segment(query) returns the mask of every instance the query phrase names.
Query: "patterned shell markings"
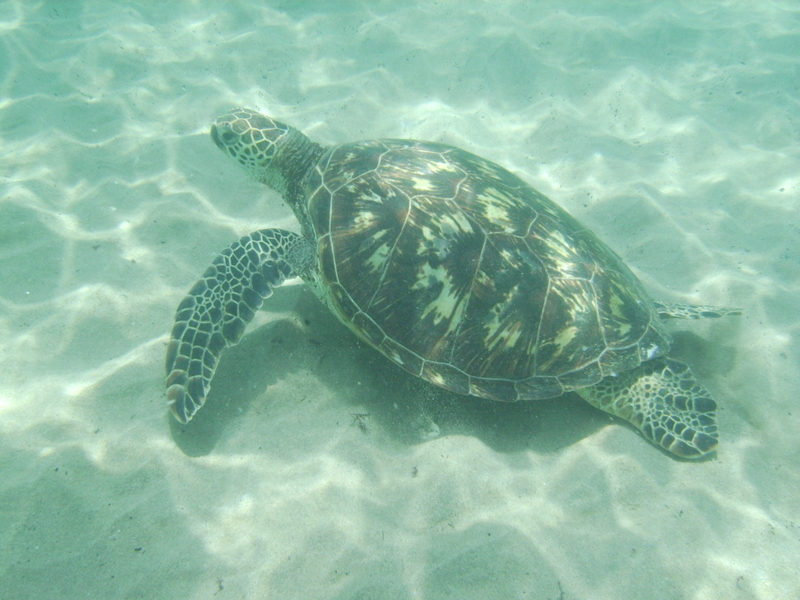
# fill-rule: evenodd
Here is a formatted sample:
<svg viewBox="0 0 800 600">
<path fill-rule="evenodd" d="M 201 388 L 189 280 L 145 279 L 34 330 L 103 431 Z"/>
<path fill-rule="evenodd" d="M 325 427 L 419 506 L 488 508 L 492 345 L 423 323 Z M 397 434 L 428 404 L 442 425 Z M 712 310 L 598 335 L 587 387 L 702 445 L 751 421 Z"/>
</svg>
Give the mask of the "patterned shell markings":
<svg viewBox="0 0 800 600">
<path fill-rule="evenodd" d="M 335 310 L 367 340 L 407 370 L 453 390 L 503 400 L 549 397 L 599 381 L 603 376 L 637 366 L 642 359 L 666 352 L 670 346 L 638 281 L 615 254 L 563 210 L 505 169 L 469 153 L 441 144 L 381 139 L 332 147 L 307 182 L 309 216 L 317 237 L 322 275 Z"/>
</svg>

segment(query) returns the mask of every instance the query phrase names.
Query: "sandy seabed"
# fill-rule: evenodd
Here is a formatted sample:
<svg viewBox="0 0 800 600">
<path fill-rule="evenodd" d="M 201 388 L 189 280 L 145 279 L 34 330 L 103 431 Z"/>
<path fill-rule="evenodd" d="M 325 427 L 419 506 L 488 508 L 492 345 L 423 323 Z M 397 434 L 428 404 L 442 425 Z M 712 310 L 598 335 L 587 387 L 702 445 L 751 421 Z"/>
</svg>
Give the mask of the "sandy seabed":
<svg viewBox="0 0 800 600">
<path fill-rule="evenodd" d="M 6 2 L 0 2 L 0 574 L 3 598 L 44 600 L 65 598 L 488 599 L 784 599 L 800 597 L 800 502 L 798 293 L 800 289 L 800 7 L 794 2 L 269 2 Z M 721 444 L 711 461 L 681 462 L 654 448 L 635 431 L 573 397 L 506 405 L 446 394 L 410 377 L 357 340 L 299 284 L 277 290 L 240 345 L 225 353 L 207 406 L 188 427 L 177 426 L 165 408 L 163 359 L 175 307 L 219 250 L 250 230 L 298 226 L 276 194 L 246 177 L 212 145 L 207 134 L 212 118 L 237 104 L 264 110 L 326 144 L 376 137 L 408 137 L 450 143 L 500 163 L 567 208 L 620 254 L 659 300 L 742 307 L 742 317 L 671 324 L 676 349 L 718 400 Z"/>
</svg>

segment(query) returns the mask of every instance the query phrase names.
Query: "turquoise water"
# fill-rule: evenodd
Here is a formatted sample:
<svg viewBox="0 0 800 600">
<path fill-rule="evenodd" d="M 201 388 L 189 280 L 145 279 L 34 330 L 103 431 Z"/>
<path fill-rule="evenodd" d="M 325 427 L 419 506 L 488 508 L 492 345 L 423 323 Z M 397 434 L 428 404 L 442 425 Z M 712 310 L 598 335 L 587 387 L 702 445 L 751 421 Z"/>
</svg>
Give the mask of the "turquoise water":
<svg viewBox="0 0 800 600">
<path fill-rule="evenodd" d="M 796 2 L 491 2 L 5 2 L 0 3 L 0 578 L 8 598 L 599 598 L 798 598 L 800 524 L 798 297 L 800 290 L 800 8 Z M 297 127 L 323 145 L 374 137 L 417 138 L 452 144 L 496 161 L 562 205 L 620 253 L 656 299 L 742 307 L 742 317 L 670 324 L 678 356 L 686 360 L 719 402 L 720 447 L 714 459 L 696 464 L 674 460 L 576 397 L 507 405 L 442 394 L 407 377 L 353 338 L 300 284 L 276 291 L 240 345 L 225 353 L 207 408 L 185 429 L 170 420 L 164 402 L 163 359 L 175 307 L 220 249 L 252 230 L 270 226 L 298 230 L 293 215 L 276 194 L 247 178 L 213 146 L 207 131 L 215 116 L 238 105 L 259 109 Z"/>
</svg>

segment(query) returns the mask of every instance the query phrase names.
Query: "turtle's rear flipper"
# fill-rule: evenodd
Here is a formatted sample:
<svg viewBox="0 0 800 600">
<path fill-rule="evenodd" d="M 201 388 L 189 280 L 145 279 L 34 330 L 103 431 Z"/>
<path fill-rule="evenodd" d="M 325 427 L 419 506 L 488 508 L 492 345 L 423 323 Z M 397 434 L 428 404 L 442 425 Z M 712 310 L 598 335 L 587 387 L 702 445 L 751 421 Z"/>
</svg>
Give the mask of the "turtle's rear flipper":
<svg viewBox="0 0 800 600">
<path fill-rule="evenodd" d="M 665 318 L 697 319 L 704 318 L 717 318 L 730 315 L 741 315 L 743 310 L 736 308 L 718 307 L 703 305 L 691 305 L 675 303 L 655 302 L 656 308 L 660 317 Z"/>
<path fill-rule="evenodd" d="M 576 391 L 590 404 L 630 422 L 639 429 L 646 438 L 673 453 L 684 458 L 698 458 L 712 451 L 717 446 L 718 438 L 715 414 L 716 404 L 708 390 L 697 382 L 686 364 L 672 359 L 662 358 L 644 363 L 638 367 L 614 377 L 606 377 L 599 384 Z"/>
<path fill-rule="evenodd" d="M 281 285 L 288 276 L 302 274 L 313 257 L 313 247 L 304 237 L 291 232 L 275 229 L 263 229 L 243 237 L 220 253 L 178 307 L 167 350 L 166 363 L 167 402 L 175 418 L 182 423 L 187 423 L 204 403 L 222 350 L 239 342 L 246 327 L 262 304 L 272 293 L 272 288 Z"/>
</svg>

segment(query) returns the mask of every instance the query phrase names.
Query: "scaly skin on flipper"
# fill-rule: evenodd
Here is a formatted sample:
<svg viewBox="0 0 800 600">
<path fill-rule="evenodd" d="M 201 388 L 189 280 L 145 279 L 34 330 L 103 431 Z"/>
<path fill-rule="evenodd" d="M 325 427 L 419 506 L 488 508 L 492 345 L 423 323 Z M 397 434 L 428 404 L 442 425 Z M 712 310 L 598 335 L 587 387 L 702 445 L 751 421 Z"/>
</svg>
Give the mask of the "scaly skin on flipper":
<svg viewBox="0 0 800 600">
<path fill-rule="evenodd" d="M 698 458 L 712 451 L 717 446 L 718 436 L 715 414 L 716 404 L 708 391 L 695 380 L 688 366 L 678 360 L 662 358 L 646 362 L 636 368 L 614 377 L 607 377 L 598 384 L 576 391 L 580 396 L 594 406 L 628 421 L 638 428 L 647 439 L 673 453 L 684 458 Z"/>
<path fill-rule="evenodd" d="M 294 233 L 276 229 L 264 229 L 243 237 L 220 253 L 178 307 L 167 351 L 166 365 L 168 405 L 178 421 L 186 424 L 204 403 L 221 353 L 227 347 L 237 343 L 255 312 L 272 293 L 272 288 L 279 286 L 288 277 L 306 268 L 312 249 L 305 238 Z"/>
</svg>

